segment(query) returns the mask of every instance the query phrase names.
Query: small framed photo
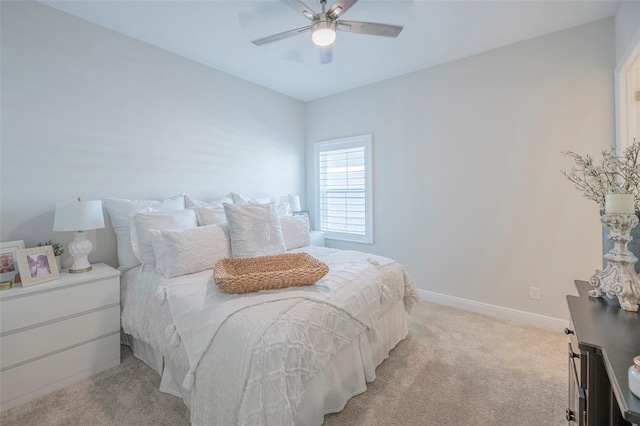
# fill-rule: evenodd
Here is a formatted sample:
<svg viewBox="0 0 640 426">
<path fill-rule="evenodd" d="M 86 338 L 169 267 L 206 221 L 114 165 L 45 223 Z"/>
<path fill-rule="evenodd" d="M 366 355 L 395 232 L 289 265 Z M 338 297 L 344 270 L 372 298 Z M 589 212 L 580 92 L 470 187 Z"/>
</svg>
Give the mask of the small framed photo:
<svg viewBox="0 0 640 426">
<path fill-rule="evenodd" d="M 25 248 L 23 240 L 18 241 L 4 242 L 0 242 L 0 281 L 8 281 L 15 282 L 15 277 L 19 271 L 19 266 L 17 260 L 17 255 L 19 250 L 23 250 Z"/>
<path fill-rule="evenodd" d="M 49 281 L 54 280 L 59 278 L 59 274 L 52 246 L 43 246 L 20 250 L 17 255 L 22 285 L 24 287 Z"/>
</svg>

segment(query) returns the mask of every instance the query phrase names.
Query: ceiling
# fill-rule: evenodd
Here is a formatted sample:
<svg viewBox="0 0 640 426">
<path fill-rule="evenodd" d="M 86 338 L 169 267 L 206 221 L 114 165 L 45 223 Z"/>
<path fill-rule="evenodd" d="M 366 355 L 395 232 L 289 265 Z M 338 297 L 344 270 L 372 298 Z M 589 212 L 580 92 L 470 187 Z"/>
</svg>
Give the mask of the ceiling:
<svg viewBox="0 0 640 426">
<path fill-rule="evenodd" d="M 77 1 L 43 1 L 48 5 L 94 23 L 297 99 L 307 101 L 337 93 L 545 34 L 614 16 L 620 1 L 429 1 L 425 0 L 403 1 L 360 0 L 340 18 L 405 26 L 398 39 L 340 32 L 333 47 L 333 62 L 320 64 L 319 49 L 312 43 L 310 32 L 259 47 L 252 44 L 251 40 L 307 25 L 309 20 L 278 0 L 246 1 L 228 1 L 214 0 L 200 1 L 178 0 L 108 1 L 91 0 Z M 321 11 L 319 0 L 303 0 L 316 11 Z"/>
</svg>

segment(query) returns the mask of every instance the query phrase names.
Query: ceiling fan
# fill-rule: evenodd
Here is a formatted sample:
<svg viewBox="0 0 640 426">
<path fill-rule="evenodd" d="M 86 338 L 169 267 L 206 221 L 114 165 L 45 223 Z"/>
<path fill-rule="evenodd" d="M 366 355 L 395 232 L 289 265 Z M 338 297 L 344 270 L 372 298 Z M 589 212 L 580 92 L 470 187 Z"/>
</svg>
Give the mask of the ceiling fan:
<svg viewBox="0 0 640 426">
<path fill-rule="evenodd" d="M 322 12 L 318 13 L 315 12 L 300 0 L 281 0 L 292 8 L 311 20 L 311 24 L 303 27 L 287 31 L 251 41 L 258 46 L 277 41 L 311 31 L 313 42 L 319 46 L 329 46 L 335 41 L 337 30 L 363 34 L 384 36 L 387 37 L 397 37 L 403 29 L 402 26 L 356 21 L 352 21 L 338 20 L 338 18 L 354 5 L 358 0 L 338 0 L 326 11 L 326 0 L 320 0 L 322 7 Z"/>
</svg>

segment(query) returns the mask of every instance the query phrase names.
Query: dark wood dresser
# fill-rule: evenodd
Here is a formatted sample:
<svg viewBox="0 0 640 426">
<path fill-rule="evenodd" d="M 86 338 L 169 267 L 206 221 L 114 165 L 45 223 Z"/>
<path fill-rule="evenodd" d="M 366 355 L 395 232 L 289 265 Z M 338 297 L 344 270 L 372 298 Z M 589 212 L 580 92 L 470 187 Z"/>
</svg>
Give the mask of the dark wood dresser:
<svg viewBox="0 0 640 426">
<path fill-rule="evenodd" d="M 640 400 L 631 393 L 628 386 L 628 369 L 632 365 L 634 356 L 640 355 L 640 313 L 624 311 L 619 306 L 618 300 L 605 298 L 597 299 L 588 297 L 588 291 L 593 288 L 586 281 L 575 281 L 580 296 L 567 296 L 572 325 L 572 329 L 565 329 L 565 333 L 569 336 L 569 406 L 565 412 L 569 424 L 575 424 L 593 426 L 618 425 L 640 425 Z"/>
</svg>

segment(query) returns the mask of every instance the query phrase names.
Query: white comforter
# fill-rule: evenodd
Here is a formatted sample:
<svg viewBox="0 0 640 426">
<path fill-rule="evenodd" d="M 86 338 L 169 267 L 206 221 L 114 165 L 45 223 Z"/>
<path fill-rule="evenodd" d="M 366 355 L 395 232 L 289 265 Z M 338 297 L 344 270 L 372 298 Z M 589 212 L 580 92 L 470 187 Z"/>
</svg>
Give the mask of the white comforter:
<svg viewBox="0 0 640 426">
<path fill-rule="evenodd" d="M 332 356 L 371 327 L 371 322 L 404 296 L 407 310 L 418 297 L 415 287 L 400 265 L 389 259 L 364 253 L 315 247 L 308 247 L 297 251 L 305 251 L 329 265 L 331 271 L 314 286 L 244 295 L 229 295 L 220 291 L 212 281 L 211 270 L 165 281 L 148 266 L 127 273 L 123 278 L 123 307 L 122 322 L 124 331 L 148 343 L 180 365 L 186 366 L 191 372 L 184 381 L 190 387 L 195 379 L 191 417 L 193 424 L 292 424 L 296 409 L 302 399 L 305 383 L 328 364 Z M 149 308 L 147 316 L 132 312 L 127 307 L 141 302 Z M 160 307 L 165 298 L 169 309 Z M 169 332 L 166 336 L 160 331 L 163 327 Z"/>
</svg>

